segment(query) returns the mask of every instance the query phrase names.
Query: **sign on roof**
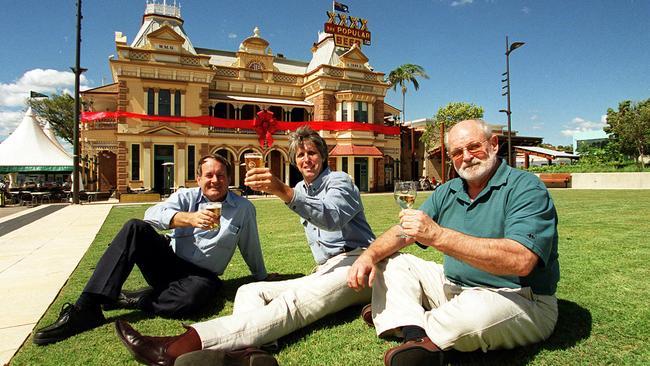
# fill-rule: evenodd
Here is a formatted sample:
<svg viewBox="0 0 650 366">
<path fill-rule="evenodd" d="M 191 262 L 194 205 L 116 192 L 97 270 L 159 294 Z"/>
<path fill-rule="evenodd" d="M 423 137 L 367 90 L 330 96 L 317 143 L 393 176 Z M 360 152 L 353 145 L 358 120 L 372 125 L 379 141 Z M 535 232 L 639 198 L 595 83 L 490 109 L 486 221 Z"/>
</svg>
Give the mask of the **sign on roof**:
<svg viewBox="0 0 650 366">
<path fill-rule="evenodd" d="M 368 30 L 367 25 L 367 21 L 368 20 L 344 14 L 327 11 L 328 19 L 324 26 L 325 33 L 333 34 L 335 43 L 335 45 L 340 47 L 349 48 L 356 44 L 360 46 L 363 45 L 371 45 L 371 34 Z"/>
</svg>

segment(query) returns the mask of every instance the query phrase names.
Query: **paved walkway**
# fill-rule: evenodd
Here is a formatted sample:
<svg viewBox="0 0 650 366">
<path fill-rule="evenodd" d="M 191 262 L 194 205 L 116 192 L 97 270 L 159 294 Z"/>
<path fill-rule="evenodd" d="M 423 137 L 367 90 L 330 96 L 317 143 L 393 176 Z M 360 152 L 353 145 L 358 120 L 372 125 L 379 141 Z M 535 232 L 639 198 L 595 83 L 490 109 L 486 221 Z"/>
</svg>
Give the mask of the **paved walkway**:
<svg viewBox="0 0 650 366">
<path fill-rule="evenodd" d="M 0 349 L 0 365 L 7 363 L 21 346 L 39 320 L 53 301 L 91 244 L 109 212 L 113 204 L 92 204 L 88 205 L 70 205 L 30 222 L 25 222 L 23 226 L 0 236 Z M 24 215 L 34 214 L 32 217 L 39 217 L 37 210 L 49 209 L 47 204 L 0 218 L 0 224 Z"/>
</svg>

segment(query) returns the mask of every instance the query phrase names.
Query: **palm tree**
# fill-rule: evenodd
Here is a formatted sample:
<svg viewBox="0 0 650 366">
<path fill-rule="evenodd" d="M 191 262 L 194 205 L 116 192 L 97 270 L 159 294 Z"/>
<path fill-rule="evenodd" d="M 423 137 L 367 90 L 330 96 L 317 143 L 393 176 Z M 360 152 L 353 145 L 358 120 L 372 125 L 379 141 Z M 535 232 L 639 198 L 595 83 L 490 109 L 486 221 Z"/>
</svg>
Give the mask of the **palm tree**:
<svg viewBox="0 0 650 366">
<path fill-rule="evenodd" d="M 402 124 L 406 121 L 405 114 L 405 97 L 407 90 L 407 86 L 409 82 L 413 84 L 414 89 L 417 91 L 419 87 L 418 77 L 429 79 L 429 77 L 421 66 L 413 64 L 403 64 L 390 72 L 387 80 L 390 84 L 393 90 L 396 91 L 399 84 L 402 94 Z M 415 141 L 413 128 L 411 128 L 411 179 L 415 179 L 417 173 L 415 171 Z"/>
</svg>

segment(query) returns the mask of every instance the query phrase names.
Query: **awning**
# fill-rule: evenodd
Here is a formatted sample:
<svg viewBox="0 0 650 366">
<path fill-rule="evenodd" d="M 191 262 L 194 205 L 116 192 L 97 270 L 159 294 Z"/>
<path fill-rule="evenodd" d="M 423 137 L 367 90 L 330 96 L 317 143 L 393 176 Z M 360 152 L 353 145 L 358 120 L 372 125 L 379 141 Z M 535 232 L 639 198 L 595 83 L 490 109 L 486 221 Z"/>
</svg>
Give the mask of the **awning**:
<svg viewBox="0 0 650 366">
<path fill-rule="evenodd" d="M 525 153 L 549 159 L 567 158 L 570 159 L 578 159 L 581 157 L 578 155 L 544 148 L 540 147 L 528 146 L 515 146 L 515 150 L 518 152 Z"/>
<path fill-rule="evenodd" d="M 383 153 L 377 148 L 373 146 L 346 145 L 340 145 L 338 144 L 330 151 L 329 156 L 333 157 L 340 156 L 365 156 L 382 157 Z"/>
<path fill-rule="evenodd" d="M 246 102 L 266 104 L 273 105 L 292 105 L 306 107 L 313 107 L 313 104 L 309 102 L 298 100 L 281 99 L 269 98 L 264 98 L 244 96 L 226 95 L 211 95 L 209 98 L 223 101 L 238 102 Z"/>
</svg>

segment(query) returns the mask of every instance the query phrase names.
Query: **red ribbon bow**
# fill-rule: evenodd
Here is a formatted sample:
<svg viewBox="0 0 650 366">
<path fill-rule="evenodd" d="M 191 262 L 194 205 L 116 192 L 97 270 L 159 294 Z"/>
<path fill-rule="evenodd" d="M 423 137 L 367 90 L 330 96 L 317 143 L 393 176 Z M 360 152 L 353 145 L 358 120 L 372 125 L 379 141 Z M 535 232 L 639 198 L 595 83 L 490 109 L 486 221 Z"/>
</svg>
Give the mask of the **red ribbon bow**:
<svg viewBox="0 0 650 366">
<path fill-rule="evenodd" d="M 273 117 L 273 112 L 264 109 L 258 112 L 253 126 L 258 136 L 258 139 L 261 147 L 264 148 L 266 142 L 266 147 L 270 147 L 273 143 L 273 139 L 272 134 L 278 130 L 277 125 L 277 121 Z"/>
</svg>

